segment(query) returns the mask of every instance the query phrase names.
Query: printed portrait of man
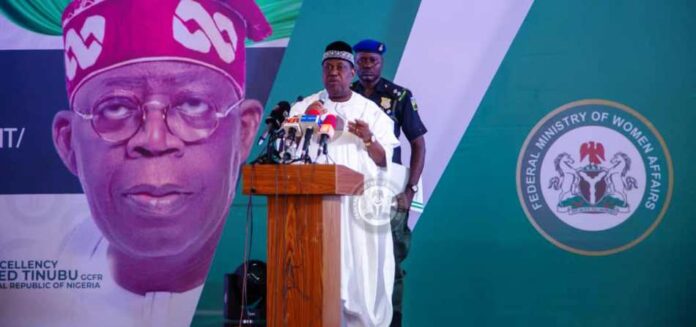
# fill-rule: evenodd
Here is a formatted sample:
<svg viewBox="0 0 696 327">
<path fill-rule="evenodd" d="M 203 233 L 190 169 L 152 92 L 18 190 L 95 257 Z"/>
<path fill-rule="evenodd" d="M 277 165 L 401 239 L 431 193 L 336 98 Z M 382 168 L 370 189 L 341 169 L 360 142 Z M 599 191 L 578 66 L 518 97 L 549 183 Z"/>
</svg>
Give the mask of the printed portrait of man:
<svg viewBox="0 0 696 327">
<path fill-rule="evenodd" d="M 239 168 L 247 157 L 263 110 L 258 102 L 244 99 L 245 73 L 245 36 L 259 41 L 270 34 L 270 27 L 254 1 L 199 0 L 135 1 L 73 1 L 63 14 L 66 78 L 70 109 L 56 113 L 53 125 L 54 146 L 68 169 L 79 179 L 87 198 L 94 222 L 108 244 L 108 253 L 114 277 L 119 285 L 133 293 L 142 294 L 153 291 L 184 292 L 203 283 L 234 194 Z"/>
<path fill-rule="evenodd" d="M 90 214 L 65 235 L 52 235 L 48 238 L 62 240 L 56 254 L 46 258 L 22 252 L 18 259 L 52 259 L 55 267 L 78 275 L 77 285 L 27 291 L 13 290 L 4 293 L 0 325 L 25 326 L 186 326 L 190 324 L 234 196 L 240 168 L 247 158 L 259 125 L 262 107 L 258 101 L 245 98 L 246 80 L 245 39 L 262 40 L 271 35 L 271 27 L 254 0 L 75 0 L 69 3 L 62 16 L 65 74 L 69 108 L 56 113 L 52 125 L 53 146 L 65 166 L 80 181 Z"/>
</svg>

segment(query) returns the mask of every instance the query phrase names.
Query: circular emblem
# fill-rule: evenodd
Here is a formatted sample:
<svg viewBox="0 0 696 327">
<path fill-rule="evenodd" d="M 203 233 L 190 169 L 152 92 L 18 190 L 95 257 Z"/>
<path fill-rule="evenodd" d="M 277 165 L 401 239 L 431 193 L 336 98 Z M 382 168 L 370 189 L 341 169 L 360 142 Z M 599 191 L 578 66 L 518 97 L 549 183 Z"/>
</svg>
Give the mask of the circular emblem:
<svg viewBox="0 0 696 327">
<path fill-rule="evenodd" d="M 574 253 L 586 255 L 608 255 L 628 249 L 646 238 L 660 223 L 669 205 L 672 193 L 673 177 L 671 157 L 664 141 L 660 134 L 648 120 L 636 111 L 622 104 L 605 100 L 592 99 L 576 101 L 560 107 L 545 116 L 530 132 L 520 152 L 517 165 L 517 189 L 520 202 L 530 222 L 544 237 L 558 247 Z"/>
<path fill-rule="evenodd" d="M 363 195 L 351 197 L 351 208 L 353 215 L 369 225 L 376 227 L 388 225 L 397 213 L 396 209 L 397 205 L 396 197 L 399 193 L 398 188 L 385 178 L 373 178 L 365 181 L 363 185 Z"/>
</svg>

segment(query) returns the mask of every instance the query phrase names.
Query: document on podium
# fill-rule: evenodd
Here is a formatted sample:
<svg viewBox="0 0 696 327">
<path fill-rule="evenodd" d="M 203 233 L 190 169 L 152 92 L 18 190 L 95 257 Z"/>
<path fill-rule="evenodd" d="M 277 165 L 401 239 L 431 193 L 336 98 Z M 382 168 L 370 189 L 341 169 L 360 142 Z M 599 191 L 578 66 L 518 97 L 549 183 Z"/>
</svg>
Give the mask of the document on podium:
<svg viewBox="0 0 696 327">
<path fill-rule="evenodd" d="M 384 190 L 390 193 L 393 198 L 392 201 L 392 206 L 396 209 L 396 195 L 397 195 L 404 191 L 408 182 L 409 174 L 409 168 L 400 164 L 390 163 L 388 169 L 380 174 L 377 184 L 383 187 Z M 418 192 L 416 192 L 412 201 L 410 211 L 422 213 L 424 207 L 423 200 L 423 194 L 422 179 L 419 179 L 417 186 L 418 186 Z M 366 187 L 371 185 L 367 185 L 370 181 L 366 181 Z"/>
</svg>

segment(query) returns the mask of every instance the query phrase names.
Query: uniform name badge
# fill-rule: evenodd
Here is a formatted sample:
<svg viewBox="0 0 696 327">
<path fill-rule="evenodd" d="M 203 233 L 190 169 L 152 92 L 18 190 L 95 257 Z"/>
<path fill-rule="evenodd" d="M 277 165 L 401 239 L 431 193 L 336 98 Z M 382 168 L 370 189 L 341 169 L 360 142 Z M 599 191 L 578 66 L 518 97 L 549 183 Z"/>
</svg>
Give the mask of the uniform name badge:
<svg viewBox="0 0 696 327">
<path fill-rule="evenodd" d="M 380 104 L 384 109 L 388 109 L 391 108 L 391 99 L 387 97 L 381 97 L 381 101 Z"/>
</svg>

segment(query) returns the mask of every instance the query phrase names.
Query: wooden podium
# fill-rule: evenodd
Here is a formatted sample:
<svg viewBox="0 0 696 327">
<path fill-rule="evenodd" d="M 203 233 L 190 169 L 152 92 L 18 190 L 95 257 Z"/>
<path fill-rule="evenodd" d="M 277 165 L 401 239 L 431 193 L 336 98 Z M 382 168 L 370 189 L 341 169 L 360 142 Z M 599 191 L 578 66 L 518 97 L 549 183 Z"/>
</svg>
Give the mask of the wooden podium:
<svg viewBox="0 0 696 327">
<path fill-rule="evenodd" d="M 247 165 L 243 167 L 243 194 L 266 195 L 268 200 L 267 265 L 267 326 L 339 326 L 341 313 L 340 290 L 340 238 L 340 196 L 359 195 L 363 192 L 363 175 L 344 166 L 312 164 L 308 165 Z"/>
</svg>

